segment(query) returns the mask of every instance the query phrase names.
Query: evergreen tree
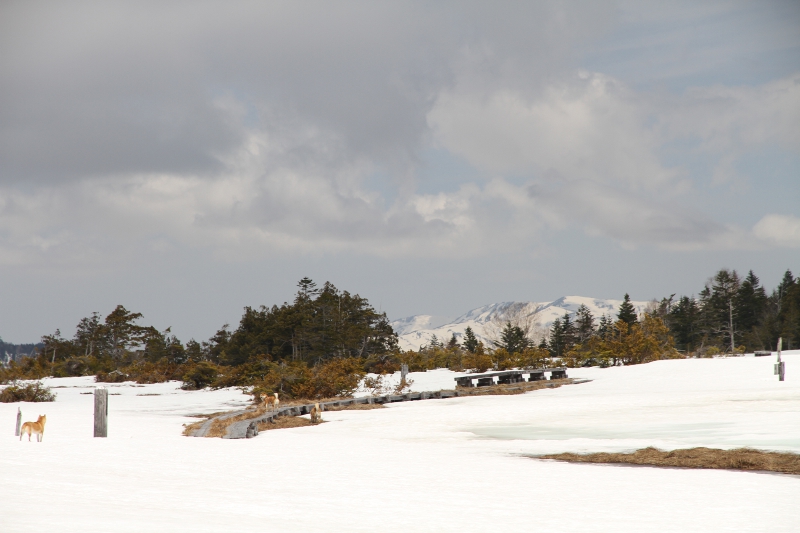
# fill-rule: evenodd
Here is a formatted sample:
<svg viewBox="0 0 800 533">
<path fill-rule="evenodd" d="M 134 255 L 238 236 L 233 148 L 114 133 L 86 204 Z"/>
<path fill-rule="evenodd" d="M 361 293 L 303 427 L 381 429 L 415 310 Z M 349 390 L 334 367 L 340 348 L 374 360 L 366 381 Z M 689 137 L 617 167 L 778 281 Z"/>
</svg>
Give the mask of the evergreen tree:
<svg viewBox="0 0 800 533">
<path fill-rule="evenodd" d="M 787 269 L 781 281 L 775 291 L 777 296 L 778 310 L 780 312 L 783 300 L 795 283 L 795 280 L 791 271 Z"/>
<path fill-rule="evenodd" d="M 575 329 L 576 327 L 576 341 L 581 344 L 582 344 L 589 340 L 595 333 L 594 317 L 588 307 L 583 304 L 581 304 L 576 312 Z"/>
<path fill-rule="evenodd" d="M 552 357 L 560 357 L 564 351 L 564 332 L 561 319 L 555 319 L 550 329 L 549 348 Z"/>
<path fill-rule="evenodd" d="M 740 287 L 740 280 L 735 270 L 722 269 L 711 279 L 711 293 L 706 305 L 710 307 L 709 315 L 714 323 L 714 332 L 721 345 L 727 345 L 732 353 L 736 350 L 736 338 L 741 336 L 739 329 L 738 318 L 737 297 Z"/>
<path fill-rule="evenodd" d="M 105 319 L 103 329 L 112 357 L 119 360 L 123 358 L 128 350 L 138 347 L 144 342 L 148 329 L 137 325 L 134 323 L 144 315 L 130 312 L 119 304 Z"/>
<path fill-rule="evenodd" d="M 629 326 L 635 324 L 638 320 L 636 310 L 633 305 L 630 301 L 630 296 L 626 293 L 623 301 L 620 306 L 617 318 L 622 321 L 628 324 Z"/>
<path fill-rule="evenodd" d="M 540 341 L 538 345 L 538 348 L 544 349 L 549 351 L 550 349 L 548 341 L 546 336 L 543 336 Z"/>
<path fill-rule="evenodd" d="M 428 346 L 431 348 L 440 348 L 443 346 L 442 345 L 438 338 L 434 333 L 431 338 Z"/>
<path fill-rule="evenodd" d="M 604 315 L 600 317 L 598 325 L 597 334 L 601 339 L 606 339 L 610 332 L 613 326 L 613 322 L 608 315 Z"/>
<path fill-rule="evenodd" d="M 476 353 L 478 346 L 478 341 L 474 334 L 473 330 L 468 326 L 465 331 L 464 335 L 464 339 L 463 346 L 465 350 L 471 353 Z"/>
<path fill-rule="evenodd" d="M 376 312 L 366 299 L 337 289 L 333 284 L 327 282 L 320 291 L 311 280 L 304 278 L 299 285 L 300 289 L 293 304 L 255 309 L 247 307 L 238 327 L 233 333 L 228 333 L 226 328 L 221 329 L 210 342 L 210 355 L 222 364 L 235 366 L 266 355 L 277 360 L 291 359 L 309 362 L 318 362 L 334 358 L 361 357 L 384 354 L 396 348 L 397 339 L 385 314 Z"/>
<path fill-rule="evenodd" d="M 450 340 L 448 341 L 447 348 L 449 349 L 453 349 L 459 347 L 459 346 L 458 342 L 454 333 L 451 336 Z"/>
<path fill-rule="evenodd" d="M 576 325 L 569 313 L 565 313 L 562 319 L 561 323 L 563 339 L 563 345 L 562 354 L 564 354 L 572 348 L 576 342 L 577 336 L 577 330 Z"/>
<path fill-rule="evenodd" d="M 777 316 L 778 336 L 784 339 L 784 343 L 785 349 L 797 349 L 800 345 L 800 280 L 794 279 L 791 272 L 787 270 L 781 283 L 776 291 L 778 298 L 778 304 L 779 310 Z"/>
<path fill-rule="evenodd" d="M 678 350 L 689 352 L 696 350 L 699 346 L 703 337 L 700 316 L 700 307 L 697 301 L 692 297 L 682 296 L 677 303 L 672 306 L 669 312 L 668 319 L 670 331 L 675 340 L 675 345 Z"/>
<path fill-rule="evenodd" d="M 736 295 L 736 303 L 738 323 L 738 329 L 742 332 L 745 345 L 749 350 L 763 347 L 759 341 L 757 329 L 765 315 L 768 298 L 764 289 L 760 284 L 759 278 L 751 270 L 742 282 Z"/>
<path fill-rule="evenodd" d="M 501 338 L 497 345 L 499 348 L 503 348 L 508 351 L 509 354 L 513 354 L 521 352 L 528 347 L 529 342 L 525 335 L 524 331 L 518 326 L 514 326 L 509 322 L 507 322 L 501 333 Z"/>
</svg>

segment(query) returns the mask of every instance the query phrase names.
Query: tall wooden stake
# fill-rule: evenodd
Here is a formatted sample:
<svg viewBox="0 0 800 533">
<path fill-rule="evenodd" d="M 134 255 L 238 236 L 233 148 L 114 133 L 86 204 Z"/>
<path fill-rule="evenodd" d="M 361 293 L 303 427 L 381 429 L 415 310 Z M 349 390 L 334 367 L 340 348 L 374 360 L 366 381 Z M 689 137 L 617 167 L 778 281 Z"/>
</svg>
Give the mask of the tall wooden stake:
<svg viewBox="0 0 800 533">
<path fill-rule="evenodd" d="M 782 342 L 782 338 L 779 337 L 777 347 L 777 362 L 775 365 L 775 374 L 779 376 L 779 381 L 784 381 L 785 375 L 785 362 L 782 362 L 781 358 Z"/>
<path fill-rule="evenodd" d="M 107 437 L 108 396 L 108 389 L 101 387 L 97 387 L 94 391 L 94 437 Z"/>
<path fill-rule="evenodd" d="M 18 406 L 18 411 L 16 419 L 16 425 L 15 436 L 19 436 L 20 435 L 21 421 L 21 410 Z"/>
</svg>

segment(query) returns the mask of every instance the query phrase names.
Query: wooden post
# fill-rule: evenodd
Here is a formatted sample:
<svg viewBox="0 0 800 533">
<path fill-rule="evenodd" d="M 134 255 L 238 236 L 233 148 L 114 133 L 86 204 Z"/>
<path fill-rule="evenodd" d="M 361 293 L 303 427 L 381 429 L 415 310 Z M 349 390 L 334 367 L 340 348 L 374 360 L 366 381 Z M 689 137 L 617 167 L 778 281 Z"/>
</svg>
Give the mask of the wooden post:
<svg viewBox="0 0 800 533">
<path fill-rule="evenodd" d="M 407 373 L 408 375 L 408 365 L 406 364 L 401 364 L 401 382 L 405 384 Z"/>
<path fill-rule="evenodd" d="M 18 411 L 16 419 L 16 425 L 15 436 L 19 436 L 20 435 L 21 421 L 21 410 L 18 406 Z"/>
<path fill-rule="evenodd" d="M 107 437 L 108 396 L 108 389 L 101 387 L 97 387 L 94 391 L 94 437 Z"/>
<path fill-rule="evenodd" d="M 782 338 L 779 338 L 777 348 L 777 362 L 775 366 L 775 374 L 779 376 L 779 381 L 784 381 L 785 375 L 785 363 L 781 359 L 782 342 Z"/>
</svg>

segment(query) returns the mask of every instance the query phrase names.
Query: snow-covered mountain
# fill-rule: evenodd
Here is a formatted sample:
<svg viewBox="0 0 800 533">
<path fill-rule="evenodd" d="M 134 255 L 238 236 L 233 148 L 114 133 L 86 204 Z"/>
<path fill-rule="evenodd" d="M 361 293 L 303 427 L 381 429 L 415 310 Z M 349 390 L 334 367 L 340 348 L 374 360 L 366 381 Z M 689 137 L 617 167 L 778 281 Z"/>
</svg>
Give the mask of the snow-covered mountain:
<svg viewBox="0 0 800 533">
<path fill-rule="evenodd" d="M 547 331 L 555 320 L 562 317 L 567 313 L 573 316 L 581 304 L 586 305 L 597 320 L 604 314 L 614 319 L 623 300 L 599 299 L 577 296 L 566 296 L 550 302 L 501 302 L 476 308 L 452 320 L 445 317 L 426 315 L 416 315 L 390 322 L 398 336 L 400 347 L 405 350 L 414 349 L 429 343 L 434 334 L 440 341 L 447 342 L 453 334 L 461 343 L 466 328 L 471 327 L 477 338 L 488 344 L 491 330 L 497 319 L 510 314 L 531 317 L 535 314 L 533 336 L 538 339 Z M 642 313 L 649 302 L 645 301 L 631 301 L 638 312 Z"/>
</svg>

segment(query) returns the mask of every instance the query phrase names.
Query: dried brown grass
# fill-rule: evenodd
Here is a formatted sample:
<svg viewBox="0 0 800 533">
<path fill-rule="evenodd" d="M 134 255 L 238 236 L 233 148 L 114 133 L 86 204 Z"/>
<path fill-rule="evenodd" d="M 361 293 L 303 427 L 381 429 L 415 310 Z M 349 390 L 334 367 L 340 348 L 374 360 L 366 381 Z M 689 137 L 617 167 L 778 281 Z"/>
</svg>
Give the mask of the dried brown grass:
<svg viewBox="0 0 800 533">
<path fill-rule="evenodd" d="M 184 424 L 184 429 L 182 433 L 183 436 L 191 436 L 193 432 L 199 429 L 205 422 L 208 419 L 206 418 L 190 424 Z"/>
<path fill-rule="evenodd" d="M 246 412 L 236 416 L 221 420 L 219 419 L 213 421 L 211 426 L 205 436 L 208 437 L 222 437 L 226 434 L 227 428 L 231 423 L 256 417 L 266 412 L 262 406 L 257 408 L 248 410 Z M 207 420 L 213 418 L 226 414 L 226 412 L 218 412 L 206 415 L 189 415 L 189 416 L 202 418 L 202 420 L 189 424 L 184 424 L 184 429 L 182 434 L 185 436 L 191 436 L 192 432 L 199 429 Z"/>
<path fill-rule="evenodd" d="M 701 447 L 668 451 L 664 451 L 649 447 L 629 453 L 604 453 L 582 454 L 565 453 L 536 456 L 537 459 L 549 459 L 570 462 L 616 464 L 626 464 L 665 467 L 743 470 L 748 471 L 766 471 L 800 475 L 800 455 L 786 452 L 771 452 L 745 448 L 726 450 Z"/>
<path fill-rule="evenodd" d="M 290 428 L 310 426 L 312 425 L 311 421 L 307 418 L 299 416 L 293 416 L 291 417 L 278 417 L 272 422 L 260 422 L 258 425 L 259 432 L 269 430 Z M 319 423 L 325 423 L 323 421 Z"/>
</svg>

